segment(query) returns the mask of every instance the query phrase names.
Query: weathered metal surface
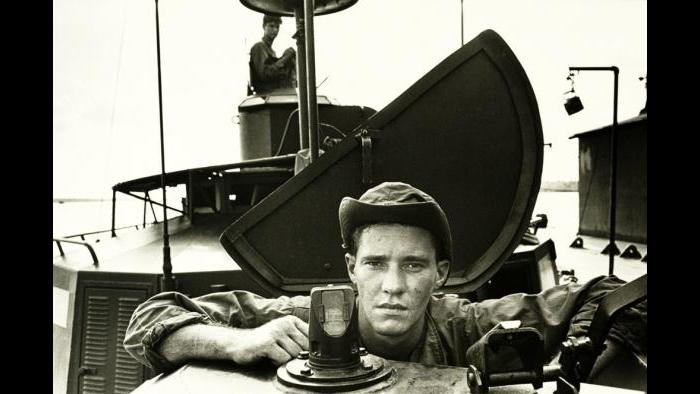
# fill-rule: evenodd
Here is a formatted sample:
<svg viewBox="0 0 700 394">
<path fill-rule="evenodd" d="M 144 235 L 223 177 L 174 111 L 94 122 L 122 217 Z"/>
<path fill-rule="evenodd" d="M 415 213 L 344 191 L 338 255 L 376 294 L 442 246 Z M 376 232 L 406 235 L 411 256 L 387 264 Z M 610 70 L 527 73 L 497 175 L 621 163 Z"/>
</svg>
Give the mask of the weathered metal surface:
<svg viewBox="0 0 700 394">
<path fill-rule="evenodd" d="M 168 375 L 160 375 L 146 382 L 133 393 L 143 394 L 167 392 L 173 394 L 205 393 L 210 394 L 238 392 L 273 393 L 298 393 L 303 391 L 282 386 L 276 379 L 276 368 L 270 366 L 242 367 L 229 363 L 191 363 Z M 437 393 L 441 394 L 458 393 L 470 393 L 466 381 L 466 369 L 453 367 L 430 367 L 419 364 L 391 361 L 390 365 L 395 369 L 396 373 L 389 382 L 380 382 L 378 385 L 350 392 L 411 393 Z"/>
<path fill-rule="evenodd" d="M 222 235 L 221 242 L 237 263 L 270 292 L 281 294 L 307 294 L 311 287 L 328 283 L 344 283 L 348 281 L 339 231 L 337 208 L 343 196 L 359 197 L 369 186 L 386 181 L 402 181 L 427 191 L 440 202 L 448 217 L 452 228 L 455 258 L 445 290 L 454 293 L 474 291 L 492 277 L 517 246 L 529 223 L 539 187 L 542 168 L 542 131 L 536 100 L 524 70 L 505 42 L 494 31 L 485 31 L 444 60 L 391 103 L 353 131 L 354 138 L 346 138 L 338 145 L 287 182 L 230 226 Z M 358 137 L 363 129 L 373 130 L 372 147 L 372 185 L 363 184 L 362 144 Z"/>
<path fill-rule="evenodd" d="M 210 394 L 247 392 L 254 393 L 282 393 L 297 394 L 310 392 L 282 386 L 276 379 L 276 368 L 270 364 L 263 364 L 252 367 L 242 367 L 229 362 L 192 362 L 167 375 L 159 375 L 143 383 L 133 394 L 153 394 L 157 393 L 184 394 L 206 393 Z M 348 392 L 348 393 L 437 394 L 469 394 L 466 368 L 442 366 L 429 366 L 413 363 L 389 361 L 396 372 L 389 380 L 368 388 Z M 521 384 L 519 385 L 491 387 L 490 394 L 531 394 L 536 392 L 531 384 Z M 540 394 L 553 393 L 556 387 L 555 382 L 545 382 L 543 388 L 536 391 Z"/>
</svg>

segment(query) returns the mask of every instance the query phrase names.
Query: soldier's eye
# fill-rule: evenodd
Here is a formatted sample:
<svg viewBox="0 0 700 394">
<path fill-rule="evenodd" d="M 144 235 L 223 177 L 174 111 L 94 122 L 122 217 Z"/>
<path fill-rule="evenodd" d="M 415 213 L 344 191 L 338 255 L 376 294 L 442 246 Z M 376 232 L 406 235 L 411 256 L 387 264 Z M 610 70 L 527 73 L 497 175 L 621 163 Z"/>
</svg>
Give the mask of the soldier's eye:
<svg viewBox="0 0 700 394">
<path fill-rule="evenodd" d="M 372 260 L 368 260 L 363 262 L 364 265 L 369 267 L 370 268 L 374 269 L 378 269 L 383 267 L 383 263 L 379 261 Z"/>
<path fill-rule="evenodd" d="M 407 263 L 404 265 L 404 269 L 409 272 L 418 272 L 424 269 L 424 264 L 420 263 Z"/>
</svg>

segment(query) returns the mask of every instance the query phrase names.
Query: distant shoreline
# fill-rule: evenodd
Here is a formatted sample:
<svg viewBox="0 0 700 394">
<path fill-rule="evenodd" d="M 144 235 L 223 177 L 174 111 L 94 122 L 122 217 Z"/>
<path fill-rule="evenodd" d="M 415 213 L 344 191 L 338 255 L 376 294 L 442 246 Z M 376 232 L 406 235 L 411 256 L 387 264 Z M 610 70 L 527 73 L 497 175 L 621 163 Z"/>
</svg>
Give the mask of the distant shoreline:
<svg viewBox="0 0 700 394">
<path fill-rule="evenodd" d="M 543 192 L 576 192 L 579 190 L 574 189 L 570 189 L 546 188 L 541 188 L 540 191 Z"/>
<path fill-rule="evenodd" d="M 548 182 L 542 182 L 540 189 L 540 191 L 555 192 L 578 192 L 578 181 L 550 181 Z"/>
<path fill-rule="evenodd" d="M 100 198 L 53 198 L 53 203 L 58 203 L 60 204 L 70 202 L 100 202 L 109 201 L 108 199 Z"/>
</svg>

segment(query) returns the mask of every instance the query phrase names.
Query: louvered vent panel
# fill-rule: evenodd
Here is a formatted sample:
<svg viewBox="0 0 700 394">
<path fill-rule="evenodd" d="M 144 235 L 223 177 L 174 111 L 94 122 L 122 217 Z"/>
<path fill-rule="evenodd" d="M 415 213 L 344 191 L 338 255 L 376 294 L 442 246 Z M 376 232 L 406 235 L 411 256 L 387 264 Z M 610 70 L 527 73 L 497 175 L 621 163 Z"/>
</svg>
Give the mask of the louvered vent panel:
<svg viewBox="0 0 700 394">
<path fill-rule="evenodd" d="M 132 314 L 135 309 L 143 300 L 143 298 L 127 297 L 120 297 L 118 301 L 117 332 L 115 377 L 114 392 L 121 394 L 127 394 L 134 390 L 143 380 L 143 366 L 130 356 L 123 347 L 123 343 L 126 331 Z"/>
<path fill-rule="evenodd" d="M 106 392 L 105 381 L 104 377 L 98 376 L 86 376 L 83 378 L 82 393 L 99 393 L 101 394 Z"/>
<path fill-rule="evenodd" d="M 101 288 L 96 286 L 86 288 L 85 317 L 83 328 L 81 366 L 83 372 L 79 374 L 78 388 L 80 393 L 89 394 L 130 393 L 143 382 L 145 369 L 123 349 L 123 340 L 132 314 L 136 307 L 147 298 L 148 292 L 144 289 L 118 288 Z"/>
<path fill-rule="evenodd" d="M 82 392 L 88 394 L 97 394 L 106 393 L 105 380 L 102 374 L 106 366 L 108 359 L 109 312 L 110 312 L 109 298 L 107 296 L 93 295 L 87 297 L 87 308 L 84 338 L 84 349 L 83 366 L 89 368 L 95 368 L 99 374 L 84 376 L 82 382 Z"/>
</svg>

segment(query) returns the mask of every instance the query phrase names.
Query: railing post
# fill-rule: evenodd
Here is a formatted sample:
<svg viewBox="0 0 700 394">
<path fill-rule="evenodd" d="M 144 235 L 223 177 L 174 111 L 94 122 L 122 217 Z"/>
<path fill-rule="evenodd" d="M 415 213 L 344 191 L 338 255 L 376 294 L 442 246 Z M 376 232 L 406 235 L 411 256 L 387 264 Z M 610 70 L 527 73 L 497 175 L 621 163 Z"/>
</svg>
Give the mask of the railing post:
<svg viewBox="0 0 700 394">
<path fill-rule="evenodd" d="M 111 228 L 111 237 L 116 237 L 115 228 L 115 220 L 116 200 L 116 190 L 113 189 L 112 206 Z"/>
<path fill-rule="evenodd" d="M 194 204 L 193 198 L 194 196 L 193 181 L 193 175 L 191 169 L 188 173 L 188 180 L 186 192 L 187 198 L 187 215 L 192 223 L 193 220 Z"/>
<path fill-rule="evenodd" d="M 150 205 L 151 210 L 154 218 L 154 223 L 159 223 L 157 219 L 153 205 L 153 203 L 147 190 L 146 193 L 146 198 L 148 201 Z"/>
<path fill-rule="evenodd" d="M 300 151 L 309 147 L 309 136 L 308 132 L 309 116 L 308 97 L 306 57 L 306 46 L 305 42 L 306 38 L 303 6 L 294 8 L 294 12 L 297 29 L 296 43 L 297 49 L 297 62 L 298 96 L 299 118 L 299 137 Z"/>
<path fill-rule="evenodd" d="M 146 225 L 146 215 L 147 205 L 147 201 L 144 197 L 143 202 L 144 200 L 143 211 L 143 222 L 142 224 L 144 229 Z M 147 193 L 146 191 L 144 195 L 147 195 Z"/>
<path fill-rule="evenodd" d="M 61 256 L 65 256 L 65 254 L 62 248 L 60 241 L 57 241 L 56 239 L 56 243 L 59 250 L 59 252 Z"/>
<path fill-rule="evenodd" d="M 307 79 L 308 123 L 310 158 L 311 163 L 315 162 L 319 156 L 318 125 L 318 112 L 316 90 L 315 65 L 314 32 L 314 26 L 313 15 L 315 7 L 314 0 L 304 0 L 304 18 Z"/>
<path fill-rule="evenodd" d="M 71 243 L 85 246 L 90 253 L 93 261 L 93 265 L 98 268 L 98 259 L 94 250 L 90 244 L 86 242 L 76 241 L 64 238 L 52 238 L 58 245 L 61 256 L 64 256 L 63 250 L 61 246 L 61 242 Z"/>
</svg>

